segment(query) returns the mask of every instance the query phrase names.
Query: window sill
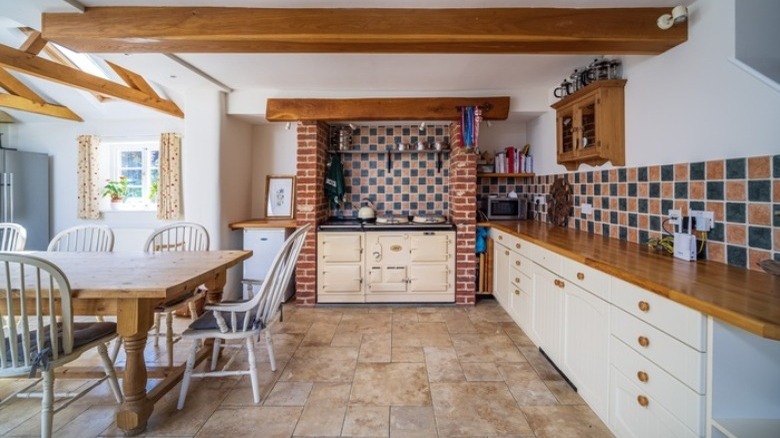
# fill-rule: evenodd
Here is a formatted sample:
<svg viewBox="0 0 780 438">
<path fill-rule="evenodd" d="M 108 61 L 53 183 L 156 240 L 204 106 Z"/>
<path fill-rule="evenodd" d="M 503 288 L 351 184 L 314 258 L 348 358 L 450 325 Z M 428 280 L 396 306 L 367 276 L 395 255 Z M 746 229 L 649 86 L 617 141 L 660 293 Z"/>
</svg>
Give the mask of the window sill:
<svg viewBox="0 0 780 438">
<path fill-rule="evenodd" d="M 121 204 L 116 205 L 112 204 L 108 206 L 101 206 L 100 211 L 104 213 L 135 213 L 139 212 L 148 213 L 155 213 L 157 210 L 157 204 L 144 204 L 140 205 L 126 204 Z"/>
</svg>

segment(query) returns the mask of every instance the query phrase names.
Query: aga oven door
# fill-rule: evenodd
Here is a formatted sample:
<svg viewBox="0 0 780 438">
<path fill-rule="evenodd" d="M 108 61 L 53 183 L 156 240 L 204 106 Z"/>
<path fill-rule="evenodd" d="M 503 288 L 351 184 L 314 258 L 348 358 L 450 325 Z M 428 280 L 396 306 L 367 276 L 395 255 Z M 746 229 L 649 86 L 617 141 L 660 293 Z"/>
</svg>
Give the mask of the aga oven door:
<svg viewBox="0 0 780 438">
<path fill-rule="evenodd" d="M 452 232 L 418 232 L 410 235 L 410 259 L 412 263 L 421 262 L 432 262 L 445 263 L 449 260 L 452 241 Z"/>
<path fill-rule="evenodd" d="M 367 274 L 368 280 L 366 301 L 385 302 L 390 294 L 406 294 L 408 281 L 407 274 L 407 268 L 409 257 L 409 235 L 405 232 L 370 232 L 366 233 L 367 251 Z"/>
</svg>

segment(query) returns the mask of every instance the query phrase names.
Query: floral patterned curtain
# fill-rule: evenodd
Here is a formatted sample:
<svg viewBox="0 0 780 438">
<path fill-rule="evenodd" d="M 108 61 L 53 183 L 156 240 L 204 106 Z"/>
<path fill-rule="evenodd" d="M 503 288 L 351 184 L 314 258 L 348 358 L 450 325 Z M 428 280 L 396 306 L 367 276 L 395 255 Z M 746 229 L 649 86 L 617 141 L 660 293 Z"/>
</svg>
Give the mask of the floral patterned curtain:
<svg viewBox="0 0 780 438">
<path fill-rule="evenodd" d="M 173 133 L 164 133 L 161 135 L 158 192 L 157 218 L 163 220 L 175 220 L 180 219 L 182 214 L 181 203 L 181 138 L 179 134 Z"/>
<path fill-rule="evenodd" d="M 99 204 L 100 198 L 100 189 L 97 183 L 98 179 L 98 167 L 99 159 L 98 155 L 99 137 L 92 135 L 82 135 L 78 137 L 77 173 L 78 177 L 77 187 L 78 195 L 78 219 L 100 219 L 100 213 Z"/>
</svg>

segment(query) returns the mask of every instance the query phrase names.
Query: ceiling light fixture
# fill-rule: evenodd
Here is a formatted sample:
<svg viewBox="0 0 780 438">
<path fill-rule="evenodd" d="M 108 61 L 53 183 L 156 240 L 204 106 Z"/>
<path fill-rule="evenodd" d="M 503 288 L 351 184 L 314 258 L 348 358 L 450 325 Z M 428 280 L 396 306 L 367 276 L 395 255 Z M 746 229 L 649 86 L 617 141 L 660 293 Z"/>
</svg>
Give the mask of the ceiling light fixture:
<svg viewBox="0 0 780 438">
<path fill-rule="evenodd" d="M 419 126 L 419 131 L 423 131 L 425 129 L 426 123 L 424 120 Z"/>
<path fill-rule="evenodd" d="M 673 8 L 670 14 L 665 14 L 659 17 L 657 21 L 657 25 L 660 29 L 664 30 L 668 30 L 676 24 L 682 23 L 686 21 L 688 17 L 688 11 L 686 6 L 680 5 Z"/>
<path fill-rule="evenodd" d="M 357 130 L 357 126 L 353 123 L 349 123 L 348 125 L 353 131 Z"/>
<path fill-rule="evenodd" d="M 286 130 L 290 130 L 291 128 L 291 122 L 287 122 L 286 125 Z"/>
</svg>

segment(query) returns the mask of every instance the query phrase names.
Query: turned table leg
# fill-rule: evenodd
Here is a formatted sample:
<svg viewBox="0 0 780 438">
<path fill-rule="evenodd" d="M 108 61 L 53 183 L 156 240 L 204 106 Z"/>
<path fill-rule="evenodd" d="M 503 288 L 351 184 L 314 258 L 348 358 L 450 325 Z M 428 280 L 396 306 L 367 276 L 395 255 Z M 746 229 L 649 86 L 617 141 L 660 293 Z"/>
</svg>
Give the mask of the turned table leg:
<svg viewBox="0 0 780 438">
<path fill-rule="evenodd" d="M 128 436 L 141 434 L 145 429 L 147 421 L 153 410 L 153 402 L 148 399 L 146 391 L 147 379 L 147 372 L 144 354 L 148 331 L 151 327 L 154 313 L 154 300 L 119 300 L 117 312 L 118 332 L 122 337 L 126 355 L 126 362 L 123 383 L 124 401 L 117 414 L 117 424 Z"/>
</svg>

